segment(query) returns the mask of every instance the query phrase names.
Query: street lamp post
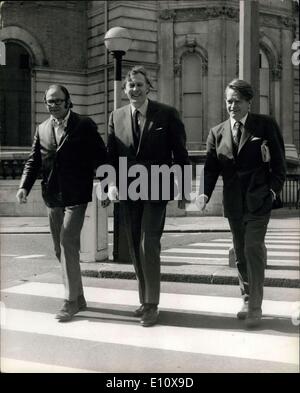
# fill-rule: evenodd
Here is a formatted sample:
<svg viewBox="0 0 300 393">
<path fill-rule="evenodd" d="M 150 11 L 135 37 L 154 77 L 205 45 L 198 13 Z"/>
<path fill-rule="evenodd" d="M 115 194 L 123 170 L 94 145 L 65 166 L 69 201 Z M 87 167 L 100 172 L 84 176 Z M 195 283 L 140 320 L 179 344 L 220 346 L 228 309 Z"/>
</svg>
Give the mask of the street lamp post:
<svg viewBox="0 0 300 393">
<path fill-rule="evenodd" d="M 104 42 L 105 46 L 112 55 L 114 59 L 114 110 L 118 109 L 121 105 L 122 63 L 122 58 L 130 47 L 132 40 L 128 30 L 126 28 L 118 27 L 113 27 L 105 33 Z M 114 261 L 119 261 L 120 257 L 125 258 L 124 262 L 126 262 L 129 257 L 125 251 L 126 249 L 126 239 L 121 230 L 122 222 L 122 218 L 120 215 L 119 203 L 114 204 L 114 222 L 113 245 L 113 257 Z"/>
<path fill-rule="evenodd" d="M 121 92 L 122 70 L 122 58 L 130 47 L 132 40 L 128 30 L 122 27 L 113 27 L 105 33 L 104 42 L 105 46 L 114 58 L 114 110 L 121 106 Z"/>
</svg>

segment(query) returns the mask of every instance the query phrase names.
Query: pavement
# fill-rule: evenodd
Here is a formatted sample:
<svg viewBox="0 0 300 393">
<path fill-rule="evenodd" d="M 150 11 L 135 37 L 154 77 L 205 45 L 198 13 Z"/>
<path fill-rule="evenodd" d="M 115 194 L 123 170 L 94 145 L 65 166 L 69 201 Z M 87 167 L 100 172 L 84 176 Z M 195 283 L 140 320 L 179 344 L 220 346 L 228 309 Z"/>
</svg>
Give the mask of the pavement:
<svg viewBox="0 0 300 393">
<path fill-rule="evenodd" d="M 234 285 L 238 284 L 236 269 L 232 267 L 218 264 L 194 263 L 188 260 L 189 255 L 185 255 L 187 259 L 186 263 L 161 263 L 161 270 L 162 281 Z M 198 233 L 201 237 L 201 233 L 218 232 L 230 232 L 228 223 L 226 218 L 219 216 L 186 216 L 182 217 L 166 217 L 165 233 Z M 0 217 L 0 234 L 27 234 L 50 233 L 48 221 L 48 217 Z M 135 279 L 134 270 L 132 264 L 117 263 L 111 260 L 101 262 L 89 262 L 81 263 L 82 274 L 86 276 L 102 278 L 118 278 Z M 282 287 L 300 288 L 300 265 L 292 266 L 288 263 L 282 263 L 277 266 L 267 266 L 265 273 L 265 286 Z M 282 231 L 283 237 L 285 232 L 293 233 L 299 236 L 300 232 L 299 210 L 295 209 L 281 209 L 273 212 L 268 228 L 268 233 L 273 231 L 277 233 Z M 109 216 L 108 225 L 109 232 L 113 232 L 113 219 Z"/>
</svg>

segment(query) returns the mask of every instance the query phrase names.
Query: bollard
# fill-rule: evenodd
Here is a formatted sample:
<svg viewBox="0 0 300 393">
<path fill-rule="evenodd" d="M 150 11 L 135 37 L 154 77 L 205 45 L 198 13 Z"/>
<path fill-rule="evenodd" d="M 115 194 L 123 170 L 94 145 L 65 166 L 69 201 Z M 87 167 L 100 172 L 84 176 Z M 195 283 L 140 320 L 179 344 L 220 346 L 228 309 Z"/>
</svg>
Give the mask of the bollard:
<svg viewBox="0 0 300 393">
<path fill-rule="evenodd" d="M 81 262 L 95 262 L 108 260 L 108 225 L 107 208 L 101 207 L 101 201 L 98 200 L 96 192 L 99 182 L 95 181 L 93 185 L 93 194 L 92 201 L 88 205 L 85 216 L 84 224 L 81 233 L 81 237 L 80 258 Z"/>
</svg>

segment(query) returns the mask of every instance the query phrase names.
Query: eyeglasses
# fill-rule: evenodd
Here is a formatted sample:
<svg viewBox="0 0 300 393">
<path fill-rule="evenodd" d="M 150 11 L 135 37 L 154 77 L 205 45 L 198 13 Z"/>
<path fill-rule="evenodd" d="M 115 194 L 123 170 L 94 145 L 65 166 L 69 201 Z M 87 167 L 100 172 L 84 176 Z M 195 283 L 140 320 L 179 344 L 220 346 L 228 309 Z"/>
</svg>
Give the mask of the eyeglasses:
<svg viewBox="0 0 300 393">
<path fill-rule="evenodd" d="M 54 99 L 52 100 L 46 100 L 46 104 L 49 106 L 57 105 L 61 105 L 61 104 L 66 101 L 63 99 Z"/>
</svg>

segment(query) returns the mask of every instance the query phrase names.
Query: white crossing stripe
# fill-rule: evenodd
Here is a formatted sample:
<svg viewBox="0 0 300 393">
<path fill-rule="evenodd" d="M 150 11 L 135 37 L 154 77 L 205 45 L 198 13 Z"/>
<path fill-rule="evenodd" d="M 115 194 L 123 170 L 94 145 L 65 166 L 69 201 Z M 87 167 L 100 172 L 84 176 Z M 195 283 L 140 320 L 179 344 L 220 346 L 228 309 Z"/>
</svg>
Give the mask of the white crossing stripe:
<svg viewBox="0 0 300 393">
<path fill-rule="evenodd" d="M 22 332 L 41 334 L 59 337 L 65 337 L 78 340 L 86 340 L 95 342 L 134 346 L 140 348 L 149 348 L 162 350 L 177 351 L 201 354 L 232 357 L 292 364 L 298 364 L 299 342 L 298 337 L 289 337 L 278 335 L 261 334 L 256 332 L 241 332 L 216 329 L 188 328 L 157 325 L 150 329 L 142 329 L 140 326 L 102 322 L 99 320 L 74 318 L 71 323 L 58 323 L 51 314 L 12 309 L 7 309 L 7 316 L 4 328 Z"/>
<path fill-rule="evenodd" d="M 203 243 L 193 243 L 189 244 L 189 246 L 198 247 L 205 247 L 209 246 L 216 247 L 226 247 L 226 248 L 230 247 L 230 243 L 221 242 L 212 244 L 213 243 L 207 243 L 201 242 Z M 281 249 L 281 251 L 284 247 L 284 249 L 297 250 L 299 251 L 300 250 L 299 245 L 285 245 L 283 248 L 283 245 L 275 245 L 271 244 L 273 245 L 269 245 L 269 248 L 274 249 Z M 267 245 L 268 247 L 268 244 Z"/>
<path fill-rule="evenodd" d="M 34 254 L 30 255 L 26 255 L 18 256 L 14 259 L 32 259 L 46 257 L 46 255 L 44 254 Z"/>
<path fill-rule="evenodd" d="M 265 242 L 268 246 L 269 243 L 270 245 L 274 243 L 277 244 L 294 244 L 298 245 L 299 244 L 299 240 L 268 240 Z M 213 239 L 212 242 L 214 243 L 225 242 L 229 244 L 233 243 L 231 238 L 229 239 Z"/>
<path fill-rule="evenodd" d="M 299 239 L 299 236 L 297 235 L 290 235 L 286 236 L 285 234 L 280 234 L 282 235 L 277 234 L 279 235 L 266 235 L 266 239 L 283 239 L 283 238 L 288 240 L 292 240 L 295 239 L 293 240 Z"/>
<path fill-rule="evenodd" d="M 6 358 L 1 358 L 1 372 L 10 373 L 97 373 L 94 371 L 83 369 L 73 368 L 48 364 L 41 363 L 28 361 L 18 360 Z"/>
<path fill-rule="evenodd" d="M 206 312 L 228 314 L 235 314 L 241 308 L 241 301 L 239 298 L 231 297 L 207 296 L 199 295 L 181 294 L 167 293 L 161 293 L 160 306 L 162 308 L 177 310 L 186 310 L 200 312 Z M 106 288 L 90 287 L 86 287 L 84 291 L 87 301 L 102 303 L 136 306 L 138 302 L 138 295 L 137 291 Z M 33 282 L 27 283 L 1 290 L 1 292 L 55 298 L 63 297 L 64 292 L 62 284 L 56 284 Z M 287 318 L 290 318 L 294 310 L 295 302 L 263 300 L 263 311 L 264 315 L 274 315 Z"/>
<path fill-rule="evenodd" d="M 174 253 L 195 254 L 211 254 L 224 255 L 228 255 L 228 250 L 223 250 L 205 249 L 201 249 L 181 248 L 170 248 L 170 249 L 162 251 L 162 253 Z M 268 251 L 268 255 L 271 256 L 299 257 L 299 253 L 297 252 L 287 251 L 283 252 L 273 251 Z M 194 244 L 189 244 L 190 247 Z"/>
</svg>

